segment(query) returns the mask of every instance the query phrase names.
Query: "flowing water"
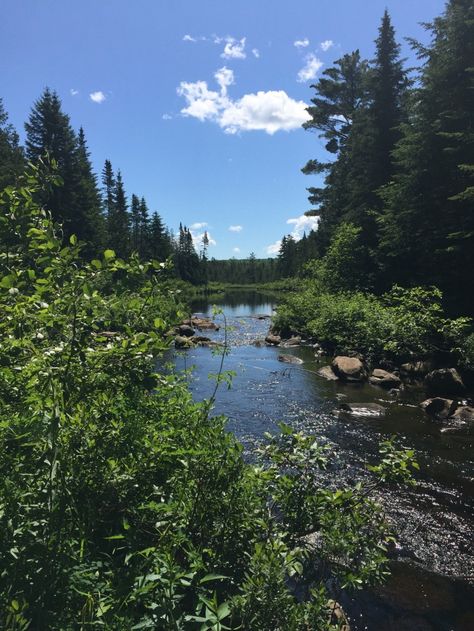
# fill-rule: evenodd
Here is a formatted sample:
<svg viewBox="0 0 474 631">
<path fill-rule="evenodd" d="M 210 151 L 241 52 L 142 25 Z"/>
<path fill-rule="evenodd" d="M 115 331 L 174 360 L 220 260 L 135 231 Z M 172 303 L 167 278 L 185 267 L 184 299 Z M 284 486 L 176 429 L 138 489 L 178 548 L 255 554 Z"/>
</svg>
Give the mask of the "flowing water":
<svg viewBox="0 0 474 631">
<path fill-rule="evenodd" d="M 278 348 L 254 344 L 263 340 L 269 329 L 271 315 L 277 300 L 270 294 L 234 291 L 220 296 L 218 300 L 227 320 L 227 334 L 221 316 L 215 317 L 222 329 L 202 334 L 222 342 L 226 334 L 230 351 L 225 358 L 224 369 L 235 371 L 231 389 L 221 386 L 213 412 L 229 417 L 228 427 L 243 443 L 250 458 L 252 448 L 262 440 L 264 432 L 276 432 L 280 421 L 313 435 L 332 446 L 333 464 L 326 475 L 341 484 L 363 478 L 366 474 L 364 462 L 376 460 L 378 443 L 395 433 L 404 446 L 415 448 L 421 469 L 416 488 L 383 491 L 380 498 L 399 535 L 399 545 L 392 566 L 392 579 L 382 588 L 357 594 L 354 599 L 345 598 L 342 603 L 351 616 L 351 629 L 414 631 L 474 629 L 474 589 L 473 510 L 474 472 L 472 435 L 442 433 L 441 425 L 429 419 L 417 405 L 423 398 L 423 390 L 409 389 L 398 398 L 371 384 L 357 385 L 326 381 L 315 373 L 318 368 L 330 362 L 329 358 L 316 358 L 312 346 Z M 220 357 L 207 348 L 198 347 L 175 354 L 177 369 L 194 368 L 189 384 L 197 401 L 211 396 L 215 384 L 207 375 L 218 372 Z M 193 303 L 194 312 L 212 316 L 212 308 L 208 300 Z M 283 363 L 277 359 L 280 354 L 292 354 L 304 361 L 299 365 Z M 357 415 L 338 411 L 341 402 L 352 404 Z"/>
</svg>

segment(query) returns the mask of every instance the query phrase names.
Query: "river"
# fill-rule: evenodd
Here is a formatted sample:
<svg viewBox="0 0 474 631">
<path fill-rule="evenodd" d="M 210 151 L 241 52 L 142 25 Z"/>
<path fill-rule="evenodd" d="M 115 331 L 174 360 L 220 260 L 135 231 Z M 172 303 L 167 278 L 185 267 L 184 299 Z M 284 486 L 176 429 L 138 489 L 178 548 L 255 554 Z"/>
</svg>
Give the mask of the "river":
<svg viewBox="0 0 474 631">
<path fill-rule="evenodd" d="M 472 437 L 441 433 L 441 426 L 428 418 L 417 405 L 424 398 L 421 390 L 409 389 L 396 398 L 376 386 L 344 384 L 326 381 L 315 373 L 318 368 L 331 362 L 329 358 L 316 358 L 312 346 L 281 348 L 255 345 L 255 340 L 263 340 L 269 328 L 270 319 L 261 317 L 271 315 L 278 299 L 270 294 L 232 291 L 213 299 L 226 315 L 229 352 L 225 358 L 224 369 L 235 371 L 231 389 L 220 387 L 213 413 L 228 416 L 228 427 L 243 443 L 250 458 L 253 447 L 263 439 L 264 432 L 277 432 L 279 420 L 315 436 L 318 440 L 331 445 L 333 464 L 326 475 L 341 484 L 350 483 L 365 476 L 364 462 L 376 460 L 378 442 L 395 434 L 403 445 L 415 449 L 421 469 L 416 488 L 386 490 L 379 497 L 398 534 L 398 552 L 392 563 L 393 575 L 387 584 L 377 589 L 359 593 L 353 598 L 346 597 L 343 604 L 350 616 L 352 630 L 442 631 L 474 629 L 474 591 L 473 510 L 474 472 Z M 175 354 L 177 369 L 193 369 L 189 384 L 196 400 L 207 398 L 212 394 L 214 383 L 207 375 L 218 372 L 220 360 L 209 348 L 198 347 Z M 212 317 L 212 307 L 208 299 L 193 302 L 193 312 Z M 222 325 L 219 331 L 202 333 L 219 342 L 224 340 L 223 315 L 218 315 L 215 320 Z M 300 365 L 282 363 L 277 357 L 284 353 L 294 354 L 304 362 Z M 357 415 L 340 412 L 336 409 L 342 401 L 359 410 Z"/>
</svg>

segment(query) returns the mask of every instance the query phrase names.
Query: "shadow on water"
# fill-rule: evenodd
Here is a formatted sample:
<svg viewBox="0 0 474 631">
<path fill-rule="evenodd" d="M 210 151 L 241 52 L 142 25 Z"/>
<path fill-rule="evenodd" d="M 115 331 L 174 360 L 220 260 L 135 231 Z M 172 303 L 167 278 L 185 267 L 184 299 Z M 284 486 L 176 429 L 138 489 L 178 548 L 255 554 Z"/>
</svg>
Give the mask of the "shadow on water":
<svg viewBox="0 0 474 631">
<path fill-rule="evenodd" d="M 474 471 L 472 459 L 472 437 L 443 434 L 439 425 L 428 419 L 417 405 L 424 395 L 420 390 L 408 389 L 399 400 L 371 384 L 355 386 L 326 381 L 315 373 L 328 359 L 316 359 L 311 347 L 278 348 L 254 345 L 255 340 L 263 340 L 269 328 L 269 320 L 261 317 L 271 315 L 278 298 L 254 292 L 237 291 L 219 295 L 220 304 L 227 316 L 230 351 L 225 360 L 225 369 L 237 372 L 230 389 L 221 388 L 213 412 L 229 417 L 228 427 L 243 443 L 248 453 L 261 441 L 265 431 L 278 431 L 277 422 L 282 421 L 314 435 L 332 446 L 333 465 L 326 475 L 336 484 L 351 483 L 367 475 L 363 463 L 376 459 L 379 442 L 393 434 L 397 435 L 403 444 L 416 450 L 421 471 L 416 489 L 388 489 L 379 497 L 399 536 L 399 555 L 393 566 L 392 578 L 385 587 L 358 594 L 343 603 L 350 614 L 352 629 L 372 631 L 379 628 L 407 631 L 474 629 L 474 591 L 468 580 L 474 578 L 474 553 L 472 548 Z M 175 355 L 177 369 L 194 367 L 190 385 L 195 399 L 201 400 L 210 396 L 213 386 L 207 375 L 218 370 L 219 359 L 207 348 L 194 348 Z M 367 411 L 357 416 L 337 411 L 341 401 L 358 405 Z M 278 359 L 280 353 L 291 353 L 304 361 L 301 365 L 282 364 Z M 193 304 L 194 311 L 212 316 L 212 307 L 206 299 Z M 225 339 L 222 327 L 219 332 L 205 333 L 217 341 Z"/>
</svg>

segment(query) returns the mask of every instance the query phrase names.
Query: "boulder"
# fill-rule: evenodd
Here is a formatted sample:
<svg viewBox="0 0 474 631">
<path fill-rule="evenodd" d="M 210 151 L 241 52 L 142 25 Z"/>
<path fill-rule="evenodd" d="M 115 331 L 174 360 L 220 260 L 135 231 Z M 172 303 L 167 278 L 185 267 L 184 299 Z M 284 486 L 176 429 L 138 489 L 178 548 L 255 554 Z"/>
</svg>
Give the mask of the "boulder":
<svg viewBox="0 0 474 631">
<path fill-rule="evenodd" d="M 396 375 L 383 369 L 378 368 L 373 370 L 369 380 L 371 384 L 380 386 L 388 389 L 395 388 L 399 386 L 401 382 L 400 378 Z"/>
<path fill-rule="evenodd" d="M 405 363 L 400 366 L 400 372 L 403 377 L 407 377 L 413 379 L 421 379 L 427 374 L 434 369 L 433 363 L 427 360 L 422 361 L 417 361 Z"/>
<path fill-rule="evenodd" d="M 191 322 L 192 326 L 193 326 L 200 330 L 214 330 L 218 331 L 220 327 L 213 322 L 213 321 L 208 318 L 199 318 L 195 317 L 197 318 L 192 318 Z"/>
<path fill-rule="evenodd" d="M 195 334 L 195 330 L 190 325 L 186 324 L 181 324 L 181 325 L 177 327 L 177 333 L 181 336 L 187 337 L 191 337 Z"/>
<path fill-rule="evenodd" d="M 379 404 L 371 402 L 364 403 L 360 403 L 356 403 L 342 404 L 338 407 L 340 412 L 349 414 L 354 417 L 377 418 L 383 417 L 386 411 L 385 407 Z"/>
<path fill-rule="evenodd" d="M 191 338 L 183 336 L 177 335 L 175 338 L 175 348 L 189 348 L 194 346 L 193 342 L 192 342 Z"/>
<path fill-rule="evenodd" d="M 468 406 L 458 406 L 454 412 L 452 416 L 454 421 L 460 421 L 466 423 L 474 422 L 474 407 Z"/>
<path fill-rule="evenodd" d="M 284 354 L 280 354 L 279 356 L 278 354 L 278 361 L 291 364 L 303 364 L 303 360 L 293 355 Z"/>
<path fill-rule="evenodd" d="M 333 381 L 338 381 L 339 377 L 335 374 L 332 368 L 328 364 L 328 366 L 321 367 L 317 372 L 316 374 L 328 380 Z"/>
<path fill-rule="evenodd" d="M 284 345 L 287 346 L 297 346 L 301 344 L 301 337 L 299 336 L 292 336 L 292 337 L 286 340 L 284 340 Z"/>
<path fill-rule="evenodd" d="M 273 334 L 269 333 L 265 338 L 265 342 L 270 345 L 278 346 L 281 342 L 281 337 L 278 335 Z"/>
<path fill-rule="evenodd" d="M 425 378 L 425 383 L 429 394 L 438 395 L 459 395 L 465 393 L 465 386 L 460 375 L 455 368 L 444 368 L 442 369 L 434 370 L 427 374 Z"/>
<path fill-rule="evenodd" d="M 336 600 L 330 599 L 327 603 L 327 607 L 329 615 L 329 620 L 330 624 L 335 625 L 341 631 L 352 631 L 344 611 L 341 606 Z"/>
<path fill-rule="evenodd" d="M 211 342 L 211 339 L 207 337 L 203 336 L 194 336 L 192 342 L 195 343 L 201 344 L 203 343 L 207 343 Z"/>
<path fill-rule="evenodd" d="M 332 364 L 332 368 L 335 374 L 344 381 L 355 382 L 359 382 L 365 380 L 367 375 L 363 364 L 361 360 L 355 357 L 341 356 L 334 357 Z"/>
<path fill-rule="evenodd" d="M 439 397 L 431 398 L 424 401 L 419 405 L 429 416 L 440 419 L 446 419 L 453 414 L 456 409 L 456 403 L 452 400 Z"/>
</svg>

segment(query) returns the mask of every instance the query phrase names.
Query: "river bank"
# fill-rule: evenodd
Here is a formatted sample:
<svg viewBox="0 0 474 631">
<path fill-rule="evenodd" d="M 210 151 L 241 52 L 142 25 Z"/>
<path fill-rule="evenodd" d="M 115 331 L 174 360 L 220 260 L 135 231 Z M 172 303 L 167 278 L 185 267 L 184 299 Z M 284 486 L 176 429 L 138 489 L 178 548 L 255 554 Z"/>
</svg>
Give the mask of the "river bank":
<svg viewBox="0 0 474 631">
<path fill-rule="evenodd" d="M 469 615 L 473 595 L 467 578 L 474 574 L 474 562 L 470 545 L 470 537 L 474 526 L 472 497 L 474 490 L 471 437 L 463 437 L 441 432 L 442 427 L 431 420 L 418 405 L 423 393 L 418 385 L 409 386 L 396 398 L 387 391 L 369 383 L 329 382 L 318 376 L 318 369 L 330 362 L 324 357 L 316 357 L 311 346 L 280 348 L 253 343 L 265 338 L 277 296 L 270 298 L 256 292 L 221 295 L 220 307 L 225 311 L 230 329 L 228 333 L 229 353 L 225 359 L 225 369 L 236 372 L 230 391 L 222 387 L 213 412 L 229 417 L 228 427 L 243 443 L 249 458 L 254 447 L 260 444 L 266 431 L 275 432 L 279 421 L 283 421 L 330 444 L 334 457 L 332 466 L 324 475 L 326 480 L 354 482 L 367 476 L 364 463 L 375 456 L 378 442 L 395 433 L 405 446 L 416 449 L 421 468 L 416 489 L 388 489 L 379 497 L 399 536 L 399 546 L 393 551 L 396 561 L 395 578 L 379 593 L 359 594 L 345 603 L 354 629 L 379 629 L 381 619 L 387 621 L 387 628 L 439 630 L 469 628 L 463 620 Z M 208 372 L 216 372 L 218 360 L 207 348 L 196 347 L 179 354 L 175 360 L 178 368 L 195 366 L 189 385 L 197 401 L 211 396 L 213 385 L 207 378 Z M 204 299 L 193 304 L 193 310 L 207 317 L 212 316 L 212 306 Z M 283 353 L 302 360 L 300 365 L 283 363 L 277 359 Z M 222 343 L 225 331 L 221 330 L 205 332 L 213 341 Z M 352 414 L 339 408 L 343 402 L 360 412 Z M 408 603 L 407 591 L 412 597 Z"/>
</svg>

